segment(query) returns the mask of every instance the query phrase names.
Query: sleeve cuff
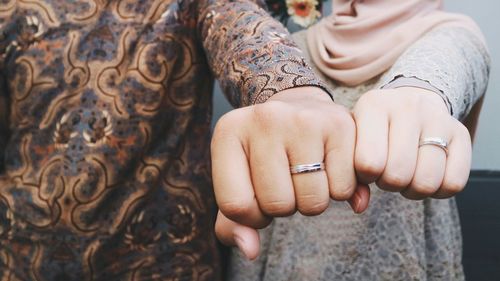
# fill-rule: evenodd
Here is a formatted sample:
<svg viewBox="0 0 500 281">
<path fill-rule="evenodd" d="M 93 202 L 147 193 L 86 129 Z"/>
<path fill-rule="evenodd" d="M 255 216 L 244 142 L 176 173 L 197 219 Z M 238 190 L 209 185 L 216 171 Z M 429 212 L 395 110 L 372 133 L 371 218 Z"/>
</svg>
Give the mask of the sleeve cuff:
<svg viewBox="0 0 500 281">
<path fill-rule="evenodd" d="M 380 87 L 382 89 L 394 89 L 404 87 L 414 87 L 423 89 L 428 90 L 434 92 L 442 98 L 448 109 L 448 112 L 452 115 L 454 115 L 454 112 L 452 104 L 448 96 L 443 93 L 445 92 L 441 90 L 433 85 L 430 81 L 419 78 L 415 76 L 407 77 L 403 75 L 396 75 L 394 79 Z"/>
<path fill-rule="evenodd" d="M 259 72 L 247 76 L 243 74 L 243 77 L 249 77 L 244 79 L 240 88 L 245 93 L 242 97 L 248 97 L 248 100 L 243 100 L 243 104 L 250 105 L 262 103 L 266 101 L 275 94 L 281 91 L 298 87 L 311 86 L 318 87 L 324 90 L 331 98 L 333 101 L 333 96 L 330 90 L 323 81 L 316 77 L 312 69 L 307 64 L 304 59 L 293 59 L 289 60 L 283 60 L 275 61 L 267 68 Z"/>
</svg>

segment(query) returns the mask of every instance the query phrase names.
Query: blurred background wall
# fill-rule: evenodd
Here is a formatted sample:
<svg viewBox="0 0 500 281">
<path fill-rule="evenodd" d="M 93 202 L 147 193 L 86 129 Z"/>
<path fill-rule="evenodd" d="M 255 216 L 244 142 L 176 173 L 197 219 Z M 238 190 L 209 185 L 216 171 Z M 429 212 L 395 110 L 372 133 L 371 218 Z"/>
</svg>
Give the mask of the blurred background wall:
<svg viewBox="0 0 500 281">
<path fill-rule="evenodd" d="M 490 82 L 481 116 L 474 149 L 473 162 L 473 169 L 480 170 L 500 170 L 500 13 L 500 1 L 494 0 L 447 0 L 445 3 L 445 9 L 449 11 L 464 13 L 475 19 L 482 29 L 488 42 L 492 60 L 492 69 L 490 77 Z M 217 85 L 214 100 L 215 107 L 214 112 L 214 120 L 216 120 L 225 112 L 232 109 L 221 93 Z M 324 7 L 325 15 L 331 11 L 331 1 L 329 0 Z"/>
</svg>

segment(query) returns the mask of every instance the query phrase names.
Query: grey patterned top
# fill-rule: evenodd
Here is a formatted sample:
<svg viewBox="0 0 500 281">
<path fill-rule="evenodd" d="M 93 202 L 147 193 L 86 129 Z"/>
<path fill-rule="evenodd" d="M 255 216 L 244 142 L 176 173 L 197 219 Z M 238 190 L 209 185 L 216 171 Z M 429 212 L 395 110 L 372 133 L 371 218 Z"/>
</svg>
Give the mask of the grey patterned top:
<svg viewBox="0 0 500 281">
<path fill-rule="evenodd" d="M 379 80 L 382 85 L 386 84 L 396 77 L 415 77 L 427 81 L 433 86 L 441 91 L 450 111 L 455 118 L 461 119 L 465 117 L 475 103 L 485 92 L 488 84 L 490 59 L 488 51 L 480 39 L 468 30 L 463 28 L 453 27 L 455 28 L 439 28 L 428 34 L 410 48 L 406 52 L 383 77 Z"/>
<path fill-rule="evenodd" d="M 229 280 L 244 281 L 354 280 L 358 281 L 397 280 L 464 280 L 461 256 L 462 243 L 458 213 L 454 199 L 414 201 L 404 199 L 400 194 L 384 192 L 372 185 L 372 198 L 368 210 L 362 215 L 355 215 L 345 202 L 333 202 L 325 214 L 315 217 L 304 217 L 298 214 L 292 217 L 276 219 L 271 226 L 261 231 L 262 247 L 261 256 L 254 262 L 246 261 L 237 251 L 233 251 L 229 273 Z M 371 89 L 381 87 L 399 76 L 412 77 L 427 81 L 441 91 L 455 117 L 462 118 L 485 91 L 489 72 L 489 57 L 486 48 L 475 35 L 462 28 L 440 28 L 431 32 L 412 46 L 389 71 L 365 84 L 351 88 L 339 86 L 330 80 L 336 102 L 352 107 L 362 94 Z M 294 34 L 299 45 L 306 50 L 305 32 Z"/>
</svg>

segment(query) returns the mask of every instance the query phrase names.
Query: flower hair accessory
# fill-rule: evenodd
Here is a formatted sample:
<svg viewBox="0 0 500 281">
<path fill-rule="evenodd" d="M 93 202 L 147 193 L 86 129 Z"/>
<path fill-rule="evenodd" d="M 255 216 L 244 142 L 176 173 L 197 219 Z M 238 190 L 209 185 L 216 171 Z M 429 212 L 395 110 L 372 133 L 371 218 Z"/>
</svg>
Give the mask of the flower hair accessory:
<svg viewBox="0 0 500 281">
<path fill-rule="evenodd" d="M 289 19 L 291 18 L 293 22 L 303 27 L 308 27 L 315 23 L 321 16 L 322 2 L 327 0 L 265 0 L 273 16 L 278 18 L 285 24 L 287 24 Z"/>
</svg>

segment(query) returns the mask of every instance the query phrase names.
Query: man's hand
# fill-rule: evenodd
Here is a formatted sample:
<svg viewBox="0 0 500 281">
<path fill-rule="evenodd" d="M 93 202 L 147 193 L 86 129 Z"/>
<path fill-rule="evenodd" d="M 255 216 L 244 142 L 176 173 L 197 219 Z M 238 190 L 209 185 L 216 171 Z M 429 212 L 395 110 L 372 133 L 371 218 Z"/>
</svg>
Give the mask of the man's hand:
<svg viewBox="0 0 500 281">
<path fill-rule="evenodd" d="M 265 103 L 231 111 L 220 119 L 215 129 L 212 141 L 212 165 L 215 194 L 220 211 L 216 225 L 217 236 L 225 244 L 238 246 L 248 258 L 255 258 L 258 254 L 258 235 L 255 229 L 263 228 L 271 222 L 271 218 L 291 215 L 298 211 L 305 215 L 319 215 L 329 206 L 330 198 L 337 200 L 349 200 L 354 211 L 359 213 L 366 209 L 369 201 L 369 188 L 365 185 L 358 185 L 354 169 L 354 154 L 356 135 L 355 124 L 348 110 L 332 102 L 328 95 L 317 87 L 302 87 L 284 91 L 275 95 Z M 290 175 L 290 165 L 325 162 L 325 171 Z"/>
<path fill-rule="evenodd" d="M 466 128 L 449 114 L 445 104 L 440 96 L 430 91 L 411 87 L 397 88 L 399 89 L 371 91 L 362 96 L 354 108 L 353 112 L 357 127 L 357 139 L 355 155 L 355 167 L 359 180 L 366 184 L 376 181 L 377 185 L 384 190 L 398 192 L 410 199 L 423 199 L 428 197 L 439 198 L 446 198 L 452 196 L 463 189 L 468 179 L 471 162 L 471 141 L 470 136 Z M 420 141 L 428 137 L 441 138 L 448 143 L 448 156 L 443 148 L 433 145 L 418 146 Z"/>
</svg>

